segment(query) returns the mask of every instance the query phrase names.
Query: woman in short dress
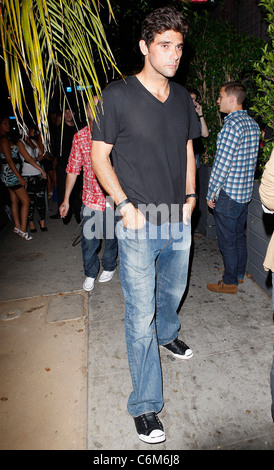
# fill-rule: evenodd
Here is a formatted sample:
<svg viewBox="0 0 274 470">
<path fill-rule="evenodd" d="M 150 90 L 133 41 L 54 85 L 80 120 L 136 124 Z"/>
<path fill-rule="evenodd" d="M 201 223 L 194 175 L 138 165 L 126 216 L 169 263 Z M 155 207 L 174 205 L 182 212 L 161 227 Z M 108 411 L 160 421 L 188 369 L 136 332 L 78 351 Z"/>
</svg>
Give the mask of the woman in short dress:
<svg viewBox="0 0 274 470">
<path fill-rule="evenodd" d="M 14 223 L 14 227 L 13 231 L 25 240 L 31 240 L 32 238 L 27 231 L 27 225 L 30 201 L 26 188 L 27 183 L 20 173 L 20 159 L 18 146 L 14 145 L 9 137 L 10 127 L 10 122 L 9 117 L 5 116 L 0 118 L 0 178 L 4 185 L 8 188 L 11 204 L 11 210 Z M 38 164 L 30 157 L 33 165 L 38 167 Z"/>
<path fill-rule="evenodd" d="M 35 139 L 36 131 L 36 126 L 33 124 L 29 124 L 28 128 L 28 132 L 26 136 L 18 141 L 17 143 L 22 161 L 23 165 L 21 171 L 22 176 L 27 180 L 27 191 L 31 201 L 30 203 L 28 219 L 30 233 L 36 232 L 37 230 L 34 223 L 34 212 L 36 208 L 40 218 L 39 223 L 41 231 L 47 231 L 47 228 L 45 224 L 46 206 L 45 201 L 45 192 L 47 183 L 46 178 L 46 172 L 39 166 L 38 168 L 33 166 L 29 161 L 28 157 L 32 157 L 35 162 L 39 164 L 39 162 L 43 157 L 43 149 L 40 147 Z"/>
</svg>

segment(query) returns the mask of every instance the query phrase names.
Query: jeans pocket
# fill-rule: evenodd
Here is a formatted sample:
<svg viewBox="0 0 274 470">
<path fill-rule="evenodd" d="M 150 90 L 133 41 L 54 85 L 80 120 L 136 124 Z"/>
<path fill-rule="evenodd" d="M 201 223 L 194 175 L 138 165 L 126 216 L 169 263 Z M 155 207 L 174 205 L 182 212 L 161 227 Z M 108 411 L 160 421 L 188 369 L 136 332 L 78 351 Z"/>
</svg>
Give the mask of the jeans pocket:
<svg viewBox="0 0 274 470">
<path fill-rule="evenodd" d="M 142 227 L 133 229 L 131 228 L 125 227 L 122 221 L 121 220 L 123 227 L 123 229 L 126 231 L 139 232 L 145 229 L 147 224 L 147 221 L 145 221 L 145 223 Z"/>
<path fill-rule="evenodd" d="M 145 223 L 143 227 L 135 229 L 125 227 L 121 219 L 117 224 L 117 237 L 121 239 L 144 239 L 146 238 L 147 220 Z"/>
</svg>

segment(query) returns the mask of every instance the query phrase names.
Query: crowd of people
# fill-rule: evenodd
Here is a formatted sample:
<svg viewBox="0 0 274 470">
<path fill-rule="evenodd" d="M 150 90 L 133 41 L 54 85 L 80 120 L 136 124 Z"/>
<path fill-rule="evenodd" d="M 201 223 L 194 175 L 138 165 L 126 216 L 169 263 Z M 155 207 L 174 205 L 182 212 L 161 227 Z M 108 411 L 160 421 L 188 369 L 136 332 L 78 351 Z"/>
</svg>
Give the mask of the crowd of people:
<svg viewBox="0 0 274 470">
<path fill-rule="evenodd" d="M 1 181 L 9 195 L 11 212 L 14 224 L 13 232 L 28 241 L 33 238 L 27 231 L 27 224 L 34 230 L 33 216 L 35 204 L 40 216 L 40 227 L 45 230 L 45 183 L 47 176 L 43 168 L 39 163 L 39 156 L 41 159 L 42 150 L 31 136 L 33 136 L 34 129 L 29 128 L 28 135 L 24 138 L 18 139 L 15 144 L 10 137 L 10 122 L 9 117 L 5 116 L 0 119 L 0 152 L 1 168 L 0 173 Z"/>
<path fill-rule="evenodd" d="M 188 90 L 171 80 L 175 75 L 181 59 L 184 39 L 188 26 L 183 15 L 170 6 L 152 11 L 143 22 L 139 46 L 145 62 L 140 73 L 110 84 L 102 93 L 102 100 L 95 99 L 97 118 L 95 122 L 91 109 L 87 103 L 88 126 L 77 131 L 72 108 L 64 110 L 64 127 L 57 127 L 53 149 L 56 162 L 49 162 L 50 171 L 55 168 L 59 210 L 52 217 L 62 219 L 66 224 L 73 213 L 82 226 L 81 244 L 85 277 L 83 288 L 87 291 L 92 291 L 100 266 L 97 250 L 100 239 L 104 238 L 105 246 L 102 258 L 103 272 L 98 282 L 109 282 L 115 273 L 119 251 L 120 279 L 126 305 L 125 325 L 127 350 L 133 389 L 128 400 L 128 410 L 134 420 L 139 438 L 146 443 L 159 443 L 165 440 L 164 426 L 157 416 L 164 404 L 159 346 L 166 348 L 178 359 L 191 359 L 194 351 L 178 336 L 184 334 L 177 312 L 187 284 L 191 237 L 191 217 L 196 205 L 196 172 L 199 167 L 198 150 L 194 149 L 193 142 L 209 133 L 195 90 Z M 218 241 L 224 264 L 222 281 L 206 286 L 212 293 L 237 294 L 237 285 L 243 281 L 247 258 L 245 231 L 248 204 L 251 199 L 258 151 L 260 128 L 243 107 L 246 94 L 245 86 L 237 82 L 227 82 L 221 87 L 218 102 L 220 112 L 226 114 L 223 127 L 218 136 L 216 154 L 208 187 L 207 202 L 215 217 Z M 37 230 L 32 219 L 35 204 L 40 217 L 40 229 L 46 230 L 43 197 L 46 174 L 41 162 L 44 155 L 34 137 L 34 130 L 30 125 L 28 135 L 14 145 L 9 138 L 9 121 L 5 119 L 0 121 L 0 136 L 1 180 L 9 190 L 15 232 L 27 240 L 32 238 L 26 231 L 27 221 L 31 232 Z M 22 159 L 23 171 L 18 170 Z"/>
<path fill-rule="evenodd" d="M 48 229 L 46 225 L 46 213 L 47 199 L 52 198 L 54 190 L 58 196 L 57 206 L 58 208 L 64 197 L 66 177 L 66 167 L 72 144 L 73 135 L 79 130 L 80 125 L 77 126 L 71 106 L 68 103 L 64 113 L 64 121 L 62 125 L 62 112 L 51 113 L 50 120 L 50 151 L 46 152 L 36 124 L 29 118 L 25 119 L 26 128 L 20 134 L 18 130 L 11 132 L 11 122 L 9 116 L 5 114 L 0 117 L 0 153 L 1 167 L 0 171 L 1 183 L 1 190 L 5 195 L 3 199 L 10 208 L 10 212 L 14 225 L 13 231 L 29 242 L 33 238 L 31 234 L 37 232 L 34 217 L 36 208 L 39 218 L 38 223 L 41 231 L 46 232 Z M 74 193 L 74 212 L 76 220 L 80 224 L 80 215 L 81 203 L 80 196 L 83 182 L 79 176 Z M 51 218 L 60 218 L 59 209 L 56 214 Z M 68 223 L 71 217 L 67 217 L 64 223 Z"/>
</svg>

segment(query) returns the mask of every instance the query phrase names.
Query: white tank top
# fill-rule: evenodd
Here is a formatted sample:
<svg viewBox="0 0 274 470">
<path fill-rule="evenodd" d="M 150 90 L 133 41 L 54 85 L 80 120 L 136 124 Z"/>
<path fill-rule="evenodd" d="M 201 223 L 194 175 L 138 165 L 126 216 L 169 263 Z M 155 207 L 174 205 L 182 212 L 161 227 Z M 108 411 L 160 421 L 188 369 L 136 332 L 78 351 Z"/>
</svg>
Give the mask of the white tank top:
<svg viewBox="0 0 274 470">
<path fill-rule="evenodd" d="M 21 171 L 22 176 L 30 176 L 41 175 L 41 172 L 36 168 L 32 166 L 32 165 L 25 161 L 24 157 L 20 154 L 21 159 L 23 163 L 22 172 Z M 19 139 L 24 145 L 27 151 L 32 158 L 38 163 L 39 148 L 38 147 L 35 141 L 33 141 L 33 142 L 36 147 L 35 149 L 33 148 L 29 145 L 23 139 Z"/>
</svg>

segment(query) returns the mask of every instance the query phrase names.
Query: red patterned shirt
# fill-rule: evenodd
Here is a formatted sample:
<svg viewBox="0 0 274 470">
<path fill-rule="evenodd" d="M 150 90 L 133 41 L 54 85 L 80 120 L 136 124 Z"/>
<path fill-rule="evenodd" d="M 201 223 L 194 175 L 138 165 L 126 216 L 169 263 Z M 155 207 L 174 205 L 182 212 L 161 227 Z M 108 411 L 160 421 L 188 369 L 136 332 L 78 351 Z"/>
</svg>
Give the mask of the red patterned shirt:
<svg viewBox="0 0 274 470">
<path fill-rule="evenodd" d="M 67 173 L 71 173 L 79 175 L 82 167 L 83 167 L 83 182 L 82 201 L 84 205 L 94 210 L 104 210 L 106 206 L 106 195 L 97 180 L 91 165 L 91 147 L 92 143 L 91 138 L 91 133 L 88 125 L 74 135 L 72 146 L 66 170 Z"/>
</svg>

